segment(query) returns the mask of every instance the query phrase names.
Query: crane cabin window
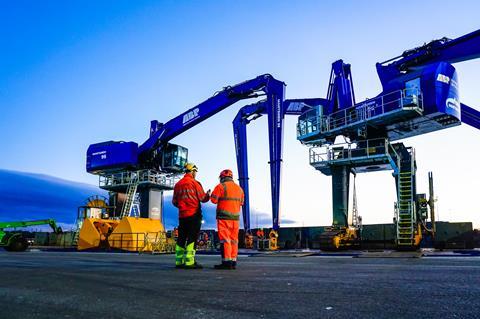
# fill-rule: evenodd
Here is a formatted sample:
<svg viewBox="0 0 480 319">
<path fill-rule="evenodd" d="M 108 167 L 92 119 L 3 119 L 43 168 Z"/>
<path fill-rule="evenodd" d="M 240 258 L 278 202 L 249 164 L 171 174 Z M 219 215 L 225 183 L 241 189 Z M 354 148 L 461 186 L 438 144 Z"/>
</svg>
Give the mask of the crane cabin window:
<svg viewBox="0 0 480 319">
<path fill-rule="evenodd" d="M 188 160 L 188 149 L 182 146 L 174 144 L 169 144 L 165 148 L 163 155 L 163 168 L 167 170 L 178 171 L 182 171 L 185 164 Z"/>
<path fill-rule="evenodd" d="M 419 101 L 419 97 L 421 94 L 420 78 L 419 77 L 412 80 L 405 82 L 404 101 L 403 105 L 418 105 Z"/>
<path fill-rule="evenodd" d="M 421 90 L 420 82 L 420 78 L 419 77 L 412 80 L 405 82 L 405 96 L 410 97 L 414 96 L 418 96 L 420 94 Z"/>
</svg>

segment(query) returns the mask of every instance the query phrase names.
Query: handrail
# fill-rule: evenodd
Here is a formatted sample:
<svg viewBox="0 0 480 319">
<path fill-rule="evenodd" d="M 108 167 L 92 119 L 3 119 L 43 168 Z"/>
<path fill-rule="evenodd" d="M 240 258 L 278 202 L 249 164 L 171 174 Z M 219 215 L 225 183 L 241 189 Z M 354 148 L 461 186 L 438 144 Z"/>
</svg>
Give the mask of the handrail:
<svg viewBox="0 0 480 319">
<path fill-rule="evenodd" d="M 324 131 L 328 131 L 349 124 L 353 124 L 362 122 L 370 118 L 384 114 L 398 109 L 402 109 L 411 105 L 412 105 L 423 110 L 423 97 L 421 91 L 417 89 L 405 89 L 392 92 L 370 99 L 368 99 L 363 102 L 350 107 L 325 116 L 327 127 Z"/>
<path fill-rule="evenodd" d="M 403 89 L 392 92 L 366 100 L 353 106 L 333 113 L 328 115 L 319 115 L 316 109 L 309 110 L 299 116 L 297 127 L 297 137 L 305 136 L 313 133 L 326 132 L 343 127 L 343 126 L 357 124 L 378 116 L 400 109 L 419 109 L 423 112 L 423 96 L 421 90 L 408 88 L 410 89 Z"/>
<path fill-rule="evenodd" d="M 349 159 L 353 159 L 357 156 L 353 156 L 352 152 L 364 151 L 367 158 L 380 155 L 386 155 L 392 158 L 392 152 L 398 161 L 399 156 L 387 139 L 379 138 L 362 141 L 366 145 L 362 147 L 357 146 L 360 143 L 341 143 L 320 147 L 321 152 L 316 152 L 317 147 L 310 148 L 309 152 L 310 164 L 328 161 L 328 162 L 336 160 Z M 381 146 L 384 148 L 383 152 L 379 153 L 377 148 Z"/>
<path fill-rule="evenodd" d="M 105 175 L 99 175 L 99 183 L 100 187 L 111 186 L 127 186 L 134 180 L 138 177 L 138 184 L 147 183 L 151 183 L 168 187 L 172 188 L 178 179 L 178 177 L 148 169 L 133 171 L 127 171 Z"/>
</svg>

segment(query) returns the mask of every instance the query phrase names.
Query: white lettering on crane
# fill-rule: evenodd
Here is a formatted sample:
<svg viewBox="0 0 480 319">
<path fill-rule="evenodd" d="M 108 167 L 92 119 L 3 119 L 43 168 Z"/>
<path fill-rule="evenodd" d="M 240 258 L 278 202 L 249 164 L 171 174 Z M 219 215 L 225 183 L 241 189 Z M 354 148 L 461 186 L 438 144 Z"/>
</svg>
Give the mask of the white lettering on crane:
<svg viewBox="0 0 480 319">
<path fill-rule="evenodd" d="M 100 159 L 103 159 L 101 160 L 107 159 L 107 153 L 104 149 L 104 151 L 101 151 L 92 153 L 92 156 L 96 156 L 100 155 Z"/>
<path fill-rule="evenodd" d="M 451 83 L 450 82 L 450 77 L 447 76 L 442 74 L 438 74 L 437 79 L 437 81 L 447 84 Z"/>
<path fill-rule="evenodd" d="M 281 126 L 281 120 L 282 122 L 281 115 L 281 103 L 280 99 L 277 99 L 277 128 L 280 128 Z"/>
<path fill-rule="evenodd" d="M 185 125 L 195 119 L 198 118 L 199 114 L 199 108 L 196 108 L 192 110 L 183 115 L 183 120 L 182 124 Z"/>
</svg>

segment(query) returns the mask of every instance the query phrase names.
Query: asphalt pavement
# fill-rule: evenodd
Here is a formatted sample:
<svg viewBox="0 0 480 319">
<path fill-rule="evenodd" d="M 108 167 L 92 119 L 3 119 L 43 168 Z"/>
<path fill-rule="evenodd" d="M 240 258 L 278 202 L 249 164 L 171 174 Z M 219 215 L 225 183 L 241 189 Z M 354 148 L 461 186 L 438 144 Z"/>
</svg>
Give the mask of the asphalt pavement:
<svg viewBox="0 0 480 319">
<path fill-rule="evenodd" d="M 174 269 L 174 255 L 145 255 L 114 253 L 88 253 L 29 251 L 22 253 L 8 253 L 0 250 L 0 319 L 57 318 L 190 318 L 434 318 L 480 318 L 480 257 L 410 258 L 357 258 L 350 256 L 308 256 L 302 257 L 284 256 L 241 256 L 237 270 L 213 270 L 212 266 L 220 260 L 218 255 L 199 255 L 198 259 L 206 268 L 201 270 L 184 270 Z"/>
</svg>

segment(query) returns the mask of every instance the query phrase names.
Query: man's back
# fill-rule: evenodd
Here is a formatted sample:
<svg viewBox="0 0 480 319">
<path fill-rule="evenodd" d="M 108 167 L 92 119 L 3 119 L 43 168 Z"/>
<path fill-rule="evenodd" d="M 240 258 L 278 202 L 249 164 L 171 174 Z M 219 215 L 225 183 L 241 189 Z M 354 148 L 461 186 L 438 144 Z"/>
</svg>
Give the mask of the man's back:
<svg viewBox="0 0 480 319">
<path fill-rule="evenodd" d="M 218 203 L 217 208 L 217 218 L 226 219 L 239 219 L 239 213 L 243 204 L 244 198 L 244 193 L 242 188 L 232 180 L 230 179 L 219 183 L 215 188 L 211 196 L 214 203 Z"/>
<path fill-rule="evenodd" d="M 201 184 L 197 181 L 190 174 L 186 174 L 174 187 L 174 192 L 172 202 L 179 210 L 180 218 L 188 217 L 193 215 L 200 210 L 200 202 L 205 202 L 206 195 Z M 208 197 L 206 200 L 208 201 Z"/>
</svg>

